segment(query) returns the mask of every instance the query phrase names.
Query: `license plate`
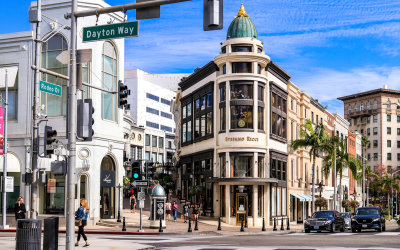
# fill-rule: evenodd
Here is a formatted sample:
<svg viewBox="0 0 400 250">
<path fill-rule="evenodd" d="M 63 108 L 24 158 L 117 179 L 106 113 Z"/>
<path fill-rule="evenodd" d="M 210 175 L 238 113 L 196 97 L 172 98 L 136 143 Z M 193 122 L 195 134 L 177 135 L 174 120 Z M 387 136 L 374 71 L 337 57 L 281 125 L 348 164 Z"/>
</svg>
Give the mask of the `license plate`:
<svg viewBox="0 0 400 250">
<path fill-rule="evenodd" d="M 369 226 L 365 224 L 361 226 L 364 228 L 367 228 Z"/>
<path fill-rule="evenodd" d="M 314 229 L 319 229 L 319 226 L 314 226 Z"/>
</svg>

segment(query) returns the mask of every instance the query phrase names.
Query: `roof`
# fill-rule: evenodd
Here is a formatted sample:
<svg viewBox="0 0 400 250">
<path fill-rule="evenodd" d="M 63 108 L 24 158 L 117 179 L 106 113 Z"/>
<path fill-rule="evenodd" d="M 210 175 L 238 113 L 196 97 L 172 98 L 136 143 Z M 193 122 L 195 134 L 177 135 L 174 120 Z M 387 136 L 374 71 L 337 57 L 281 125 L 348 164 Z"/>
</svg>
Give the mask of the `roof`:
<svg viewBox="0 0 400 250">
<path fill-rule="evenodd" d="M 216 71 L 218 71 L 218 68 L 216 64 L 212 61 L 210 61 L 210 62 L 199 69 L 195 69 L 195 72 L 189 76 L 188 77 L 184 77 L 180 83 L 178 84 L 182 91 L 184 91 L 198 82 L 202 80 Z"/>
<path fill-rule="evenodd" d="M 336 99 L 343 101 L 350 100 L 356 98 L 373 95 L 378 94 L 395 94 L 400 95 L 400 91 L 398 90 L 394 90 L 383 88 L 378 88 L 380 89 L 376 89 L 368 91 L 358 93 L 349 95 L 347 96 L 339 97 Z"/>
<path fill-rule="evenodd" d="M 249 17 L 244 9 L 244 8 L 243 4 L 242 4 L 239 11 L 237 16 L 235 18 L 231 23 L 228 29 L 227 34 L 227 39 L 237 38 L 242 37 L 258 38 L 256 27 Z"/>
</svg>

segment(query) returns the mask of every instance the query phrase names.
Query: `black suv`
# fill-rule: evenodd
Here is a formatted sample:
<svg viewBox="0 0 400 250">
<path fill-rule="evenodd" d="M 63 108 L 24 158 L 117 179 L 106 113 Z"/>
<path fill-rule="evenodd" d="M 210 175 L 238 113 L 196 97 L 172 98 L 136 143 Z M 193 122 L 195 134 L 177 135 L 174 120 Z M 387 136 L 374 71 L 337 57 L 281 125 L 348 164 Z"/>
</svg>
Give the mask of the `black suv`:
<svg viewBox="0 0 400 250">
<path fill-rule="evenodd" d="M 386 227 L 385 220 L 385 218 L 379 207 L 361 207 L 357 209 L 357 210 L 351 221 L 352 232 L 357 232 L 355 231 L 361 232 L 362 229 L 374 229 L 378 231 L 379 232 L 385 231 Z"/>
<path fill-rule="evenodd" d="M 339 229 L 343 233 L 345 229 L 345 224 L 344 219 L 340 214 L 339 212 L 335 211 L 319 211 L 314 213 L 311 217 L 304 221 L 304 225 L 305 233 L 309 233 L 312 229 L 319 232 L 323 230 L 334 232 Z"/>
</svg>

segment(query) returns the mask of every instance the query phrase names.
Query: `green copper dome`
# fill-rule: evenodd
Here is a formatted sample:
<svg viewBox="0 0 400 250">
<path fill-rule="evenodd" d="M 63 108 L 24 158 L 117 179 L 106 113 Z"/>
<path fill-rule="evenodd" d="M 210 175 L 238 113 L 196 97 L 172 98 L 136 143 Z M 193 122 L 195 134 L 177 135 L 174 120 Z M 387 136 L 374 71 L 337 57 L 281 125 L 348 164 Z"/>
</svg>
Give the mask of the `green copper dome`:
<svg viewBox="0 0 400 250">
<path fill-rule="evenodd" d="M 258 39 L 257 31 L 255 26 L 254 24 L 249 17 L 244 9 L 243 4 L 242 4 L 237 16 L 235 18 L 231 23 L 228 29 L 227 35 L 227 39 L 237 38 L 244 37 L 249 37 Z"/>
</svg>

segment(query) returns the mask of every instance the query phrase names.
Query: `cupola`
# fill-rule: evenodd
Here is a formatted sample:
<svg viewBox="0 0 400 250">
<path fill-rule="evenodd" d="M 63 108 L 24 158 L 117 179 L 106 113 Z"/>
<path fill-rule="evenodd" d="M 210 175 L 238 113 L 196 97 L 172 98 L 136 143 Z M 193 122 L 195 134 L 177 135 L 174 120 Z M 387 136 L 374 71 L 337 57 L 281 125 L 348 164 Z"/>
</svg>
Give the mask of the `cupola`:
<svg viewBox="0 0 400 250">
<path fill-rule="evenodd" d="M 227 39 L 246 37 L 254 38 L 258 39 L 257 31 L 255 26 L 247 14 L 244 8 L 243 4 L 241 4 L 240 10 L 235 18 L 231 23 L 228 29 L 227 34 Z"/>
</svg>

